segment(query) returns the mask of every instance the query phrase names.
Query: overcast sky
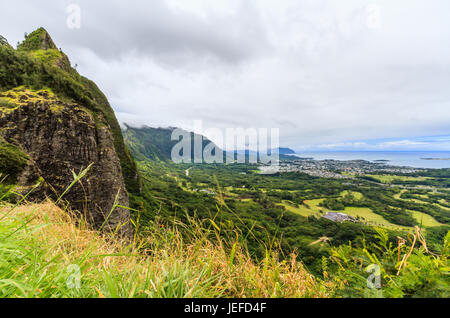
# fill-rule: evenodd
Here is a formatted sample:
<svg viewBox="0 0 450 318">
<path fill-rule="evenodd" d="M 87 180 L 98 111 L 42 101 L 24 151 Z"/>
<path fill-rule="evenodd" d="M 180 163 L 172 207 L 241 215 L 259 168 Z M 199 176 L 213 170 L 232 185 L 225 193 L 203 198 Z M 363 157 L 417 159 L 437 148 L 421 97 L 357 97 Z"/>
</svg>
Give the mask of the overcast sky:
<svg viewBox="0 0 450 318">
<path fill-rule="evenodd" d="M 299 149 L 341 150 L 345 149 L 450 150 L 450 0 L 358 0 L 218 0 L 88 1 L 44 0 L 34 1 L 14 0 L 0 2 L 0 33 L 14 45 L 23 39 L 24 32 L 30 32 L 40 26 L 45 27 L 82 74 L 94 80 L 109 98 L 120 122 L 135 125 L 192 127 L 194 120 L 202 120 L 204 128 L 249 127 L 280 128 L 281 145 Z M 69 4 L 79 4 L 81 16 L 80 28 L 68 28 Z"/>
</svg>

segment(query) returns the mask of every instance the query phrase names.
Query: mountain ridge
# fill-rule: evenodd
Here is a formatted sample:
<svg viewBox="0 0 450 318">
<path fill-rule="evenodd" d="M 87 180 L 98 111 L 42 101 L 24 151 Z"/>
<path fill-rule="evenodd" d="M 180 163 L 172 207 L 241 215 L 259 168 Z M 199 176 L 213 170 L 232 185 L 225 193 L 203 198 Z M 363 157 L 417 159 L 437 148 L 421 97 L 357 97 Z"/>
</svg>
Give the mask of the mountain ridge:
<svg viewBox="0 0 450 318">
<path fill-rule="evenodd" d="M 132 153 L 134 158 L 138 160 L 143 160 L 147 159 L 165 161 L 171 160 L 171 152 L 173 148 L 179 141 L 171 141 L 171 133 L 176 129 L 191 134 L 192 142 L 197 137 L 202 138 L 202 150 L 209 145 L 219 151 L 223 151 L 223 163 L 230 162 L 235 162 L 240 156 L 245 155 L 245 161 L 250 163 L 250 159 L 260 158 L 259 152 L 250 150 L 242 150 L 226 151 L 222 149 L 205 136 L 176 127 L 152 127 L 147 125 L 143 125 L 137 127 L 124 123 L 125 128 L 122 131 L 125 142 Z M 278 153 L 280 160 L 290 159 L 289 155 L 296 152 L 289 148 L 277 148 L 267 151 L 269 155 L 273 153 Z M 191 145 L 192 152 L 194 148 L 194 141 Z M 191 159 L 194 159 L 192 154 Z"/>
<path fill-rule="evenodd" d="M 136 160 L 140 160 L 149 159 L 161 161 L 168 161 L 172 159 L 171 156 L 173 147 L 180 141 L 171 139 L 173 131 L 177 129 L 191 135 L 192 145 L 192 152 L 195 138 L 202 138 L 202 150 L 208 145 L 211 144 L 217 149 L 222 150 L 206 137 L 186 130 L 174 127 L 152 127 L 145 125 L 138 128 L 124 123 L 125 129 L 122 130 L 125 142 Z M 193 155 L 191 155 L 191 159 L 193 159 Z"/>
</svg>

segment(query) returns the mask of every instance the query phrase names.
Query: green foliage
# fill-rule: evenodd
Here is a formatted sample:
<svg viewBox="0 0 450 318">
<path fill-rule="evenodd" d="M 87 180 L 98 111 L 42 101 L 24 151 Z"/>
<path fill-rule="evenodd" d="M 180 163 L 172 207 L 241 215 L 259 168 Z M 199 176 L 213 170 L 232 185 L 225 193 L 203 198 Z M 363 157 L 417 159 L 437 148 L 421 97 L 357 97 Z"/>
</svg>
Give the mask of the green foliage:
<svg viewBox="0 0 450 318">
<path fill-rule="evenodd" d="M 442 223 L 450 223 L 450 211 L 441 208 L 433 205 L 403 200 L 399 200 L 394 197 L 395 193 L 391 190 L 382 189 L 374 191 L 373 189 L 363 189 L 363 194 L 367 199 L 367 203 L 375 208 L 374 212 L 378 213 L 391 219 L 396 222 L 401 222 L 406 225 L 417 223 L 414 219 L 405 212 L 405 210 L 409 210 L 422 212 L 428 214 L 433 217 L 438 221 Z M 389 211 L 393 211 L 391 218 Z"/>
<path fill-rule="evenodd" d="M 345 209 L 345 207 L 363 207 L 370 208 L 375 213 L 380 215 L 385 219 L 390 222 L 397 225 L 412 227 L 418 223 L 411 213 L 406 211 L 403 205 L 400 205 L 400 208 L 392 207 L 399 204 L 388 195 L 385 194 L 383 189 L 373 186 L 370 188 L 363 188 L 359 189 L 363 194 L 362 198 L 357 198 L 350 194 L 342 196 L 327 198 L 321 203 L 321 206 L 334 211 L 341 211 Z M 394 204 L 387 204 L 387 201 L 394 201 Z"/>
<path fill-rule="evenodd" d="M 338 246 L 352 240 L 358 245 L 363 234 L 371 241 L 375 233 L 372 228 L 363 224 L 345 223 L 335 223 L 322 218 L 306 217 L 287 211 L 275 203 L 282 198 L 292 198 L 300 202 L 305 197 L 300 195 L 301 191 L 292 193 L 287 190 L 281 191 L 273 191 L 278 188 L 284 189 L 291 188 L 295 189 L 308 188 L 315 189 L 311 194 L 319 196 L 323 193 L 339 193 L 343 191 L 339 184 L 316 178 L 312 179 L 299 174 L 265 175 L 253 174 L 254 166 L 234 164 L 230 165 L 182 165 L 145 159 L 137 162 L 144 181 L 141 196 L 131 195 L 131 201 L 143 212 L 140 216 L 143 226 L 158 216 L 166 220 L 178 219 L 182 222 L 187 222 L 187 215 L 196 215 L 200 220 L 213 219 L 222 230 L 221 234 L 225 235 L 230 228 L 238 229 L 246 239 L 248 250 L 254 259 L 259 260 L 265 257 L 266 249 L 276 243 L 286 256 L 296 250 L 299 258 L 314 274 L 321 275 L 321 256 L 329 257 L 330 246 Z M 322 236 L 330 237 L 330 243 L 310 245 Z M 185 170 L 191 167 L 189 177 L 186 177 Z M 231 193 L 224 193 L 231 186 Z M 198 190 L 209 190 L 210 194 Z M 241 200 L 250 197 L 251 201 Z"/>
<path fill-rule="evenodd" d="M 0 35 L 0 46 L 6 46 L 10 48 L 11 48 L 11 47 L 8 42 L 4 37 Z"/>
<path fill-rule="evenodd" d="M 163 246 L 160 254 L 152 252 L 166 261 L 161 271 L 139 267 L 146 274 L 144 279 L 135 269 L 99 271 L 100 265 L 96 262 L 88 286 L 96 286 L 98 291 L 83 289 L 76 296 L 98 296 L 97 292 L 113 297 L 134 296 L 167 297 L 204 296 L 213 297 L 224 291 L 211 290 L 212 284 L 217 282 L 211 271 L 213 263 L 194 268 L 199 257 L 181 261 L 176 257 L 167 257 L 167 249 L 176 243 L 172 239 L 196 241 L 199 237 L 192 234 L 193 228 L 187 225 L 194 216 L 203 225 L 207 223 L 208 237 L 201 236 L 202 242 L 229 242 L 230 253 L 224 259 L 224 270 L 231 271 L 239 260 L 239 246 L 244 246 L 253 260 L 266 264 L 276 262 L 268 256 L 274 247 L 280 250 L 280 258 L 286 260 L 292 252 L 316 275 L 330 276 L 344 288 L 337 294 L 348 297 L 381 296 L 366 288 L 366 268 L 372 264 L 380 266 L 382 275 L 383 297 L 448 297 L 448 234 L 444 245 L 440 244 L 448 231 L 450 194 L 444 191 L 431 193 L 417 190 L 404 191 L 375 184 L 378 179 L 372 176 L 361 177 L 354 183 L 331 179 L 313 177 L 297 172 L 262 175 L 256 173 L 258 165 L 176 165 L 170 162 L 171 150 L 176 141 L 171 141 L 172 129 L 150 128 L 137 129 L 129 127 L 124 131 L 125 145 L 120 128 L 106 97 L 93 82 L 81 76 L 64 60 L 65 55 L 56 48 L 43 28 L 28 35 L 17 51 L 6 45 L 0 45 L 0 92 L 20 86 L 36 89 L 49 88 L 60 98 L 80 104 L 94 114 L 99 127 L 110 126 L 114 139 L 114 147 L 120 159 L 125 182 L 130 195 L 131 206 L 139 211 L 133 213 L 134 222 L 139 225 L 138 235 L 153 238 L 144 244 L 146 250 L 154 251 Z M 38 289 L 43 289 L 42 297 L 73 296 L 63 286 L 54 291 L 49 287 L 54 284 L 62 285 L 66 276 L 63 271 L 64 255 L 49 263 L 45 257 L 54 246 L 41 248 L 37 240 L 26 234 L 38 229 L 27 227 L 27 231 L 16 231 L 30 220 L 0 225 L 0 269 L 0 294 L 33 297 Z M 395 237 L 406 233 L 377 230 L 363 223 L 336 223 L 317 216 L 306 217 L 287 211 L 281 203 L 288 202 L 294 206 L 306 205 L 308 200 L 324 200 L 321 204 L 325 208 L 338 211 L 350 207 L 367 208 L 393 223 L 405 226 L 413 226 L 417 223 L 410 211 L 426 213 L 445 225 L 441 227 L 427 228 L 426 232 L 432 254 L 416 246 L 407 260 L 407 266 L 399 270 L 398 254 L 405 255 L 408 251 L 407 245 L 396 247 Z M 11 145 L 0 142 L 0 172 L 6 171 L 14 179 L 26 163 L 27 156 Z M 444 188 L 448 186 L 448 171 L 421 173 L 420 182 Z M 389 176 L 393 183 L 416 185 L 419 181 L 411 176 L 400 178 Z M 90 269 L 84 255 L 74 261 L 84 272 Z M 8 109 L 15 106 L 9 99 L 0 99 L 0 108 Z M 12 271 L 10 263 L 26 270 L 20 273 Z M 195 282 L 198 277 L 201 282 L 193 289 L 185 282 Z M 171 231 L 160 230 L 170 224 L 179 224 Z M 138 169 L 132 155 L 138 160 L 138 166 L 144 181 L 141 185 Z M 47 271 L 51 273 L 42 278 L 32 274 Z M 275 295 L 282 295 L 278 287 L 273 289 Z M 280 286 L 282 279 L 275 281 Z M 237 234 L 239 241 L 233 240 Z"/>
<path fill-rule="evenodd" d="M 430 227 L 426 229 L 426 237 L 430 250 L 434 251 L 435 252 L 439 251 L 440 246 L 446 235 L 450 230 L 450 225 L 441 225 L 443 226 Z"/>
<path fill-rule="evenodd" d="M 326 198 L 320 205 L 328 209 L 336 211 L 343 210 L 344 210 L 345 206 L 344 203 L 340 202 L 340 200 L 333 198 Z"/>
<path fill-rule="evenodd" d="M 30 34 L 26 36 L 25 40 L 18 46 L 17 50 L 27 51 L 31 51 L 43 49 L 57 49 L 47 32 L 44 28 L 41 27 L 34 31 Z"/>
<path fill-rule="evenodd" d="M 332 273 L 332 278 L 343 288 L 337 289 L 337 296 L 352 297 L 417 297 L 426 298 L 439 297 L 448 298 L 450 294 L 450 282 L 448 258 L 449 254 L 450 233 L 446 236 L 438 254 L 434 254 L 428 251 L 424 241 L 420 239 L 420 232 L 416 232 L 416 238 L 409 237 L 409 244 L 396 244 L 389 240 L 385 231 L 378 228 L 377 243 L 365 243 L 363 247 L 356 247 L 349 244 L 333 248 L 331 260 L 338 265 L 338 269 Z M 378 276 L 380 285 L 376 287 L 376 276 Z M 419 240 L 422 245 L 418 248 Z M 379 272 L 374 269 L 378 268 Z"/>
<path fill-rule="evenodd" d="M 171 141 L 172 133 L 175 128 L 155 128 L 149 127 L 135 128 L 127 126 L 123 133 L 126 142 L 136 160 L 143 160 L 148 159 L 160 161 L 167 161 L 171 160 L 171 152 L 174 145 L 178 143 L 178 140 Z M 194 141 L 196 137 L 200 137 L 199 135 L 191 132 L 191 148 L 193 153 L 194 148 Z M 211 142 L 204 137 L 203 136 L 202 145 L 202 149 Z M 192 161 L 194 158 L 193 154 L 191 155 Z"/>
<path fill-rule="evenodd" d="M 171 159 L 171 150 L 174 144 L 171 140 L 172 129 L 157 128 L 145 127 L 138 129 L 127 126 L 123 133 L 126 142 L 129 148 L 136 160 L 143 160 L 148 159 L 166 161 Z"/>
<path fill-rule="evenodd" d="M 424 186 L 444 188 L 450 188 L 450 170 L 448 167 L 443 169 L 432 169 L 420 171 L 412 173 L 397 173 L 393 176 L 385 175 L 381 172 L 375 173 L 371 176 L 366 176 L 360 177 L 374 182 L 381 182 L 390 183 L 394 185 L 403 185 L 411 187 L 414 186 Z"/>
<path fill-rule="evenodd" d="M 275 249 L 268 251 L 263 261 L 257 263 L 248 258 L 245 247 L 234 233 L 227 241 L 217 240 L 213 243 L 210 237 L 216 237 L 221 228 L 211 228 L 208 222 L 199 222 L 192 218 L 188 224 L 177 222 L 171 224 L 163 222 L 159 219 L 147 224 L 145 238 L 124 242 L 111 233 L 106 236 L 87 229 L 83 222 L 74 222 L 66 213 L 50 203 L 21 206 L 3 206 L 0 201 L 0 298 L 72 298 L 76 297 L 91 298 L 168 298 L 261 297 L 327 297 L 333 285 L 322 284 L 294 260 L 287 262 L 279 262 Z M 189 233 L 188 237 L 180 236 L 180 227 Z M 135 226 L 139 227 L 139 222 L 134 222 Z"/>
<path fill-rule="evenodd" d="M 309 200 L 323 200 L 321 205 L 330 210 L 342 210 L 352 207 L 369 209 L 395 224 L 403 225 L 402 232 L 387 231 L 387 241 L 394 244 L 396 236 L 405 235 L 406 226 L 413 227 L 417 222 L 410 211 L 410 204 L 395 198 L 398 190 L 379 186 L 371 182 L 358 180 L 356 185 L 338 180 L 312 177 L 298 172 L 264 175 L 257 174 L 258 165 L 235 164 L 229 165 L 173 164 L 168 160 L 173 142 L 170 141 L 170 129 L 145 128 L 141 129 L 128 128 L 124 133 L 126 141 L 138 161 L 138 165 L 144 180 L 142 196 L 131 196 L 142 212 L 141 219 L 151 221 L 156 215 L 166 220 L 178 219 L 184 222 L 187 215 L 195 215 L 202 219 L 214 218 L 223 235 L 231 223 L 246 238 L 248 249 L 254 259 L 264 258 L 266 247 L 276 243 L 286 256 L 294 250 L 298 252 L 298 257 L 314 274 L 322 276 L 324 266 L 329 273 L 337 270 L 338 264 L 323 262 L 331 255 L 332 249 L 346 246 L 351 241 L 353 248 L 363 249 L 366 244 L 374 245 L 378 234 L 373 228 L 362 223 L 355 224 L 350 222 L 336 223 L 317 216 L 305 217 L 285 210 L 284 203 L 294 206 L 307 205 Z M 441 243 L 441 237 L 432 228 L 429 233 L 433 237 L 430 242 L 430 249 L 436 252 L 437 245 L 431 241 Z M 426 204 L 414 207 L 419 211 L 428 211 L 431 205 Z M 445 213 L 431 208 L 432 214 L 445 217 Z M 446 194 L 436 194 L 435 200 L 442 200 Z M 361 275 L 364 284 L 366 275 Z M 189 176 L 185 173 L 189 168 Z"/>
<path fill-rule="evenodd" d="M 54 64 L 62 58 L 63 58 L 63 55 L 59 50 L 55 49 L 42 50 L 40 49 L 41 50 L 36 50 L 29 53 L 33 56 L 33 57 L 47 64 Z"/>
<path fill-rule="evenodd" d="M 15 146 L 0 139 L 0 173 L 1 175 L 0 180 L 4 175 L 7 179 L 5 180 L 10 183 L 15 182 L 17 177 L 20 173 L 25 168 L 28 161 L 28 156 Z"/>
</svg>

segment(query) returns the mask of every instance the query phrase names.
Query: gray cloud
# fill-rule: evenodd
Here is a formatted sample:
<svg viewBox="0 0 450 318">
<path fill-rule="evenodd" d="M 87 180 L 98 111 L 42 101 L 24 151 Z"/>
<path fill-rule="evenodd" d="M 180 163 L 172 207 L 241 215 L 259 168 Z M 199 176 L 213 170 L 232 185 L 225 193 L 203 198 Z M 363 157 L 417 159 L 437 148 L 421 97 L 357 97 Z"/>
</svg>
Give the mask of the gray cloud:
<svg viewBox="0 0 450 318">
<path fill-rule="evenodd" d="M 421 136 L 446 135 L 450 134 L 450 41 L 449 1 L 443 0 L 422 1 L 416 0 L 374 0 L 380 13 L 379 25 L 373 23 L 373 8 L 361 1 L 315 0 L 224 0 L 96 1 L 78 0 L 82 13 L 82 27 L 78 31 L 66 28 L 66 6 L 73 1 L 18 1 L 0 4 L 0 33 L 14 43 L 23 37 L 23 33 L 42 25 L 48 29 L 58 46 L 68 53 L 73 63 L 77 63 L 81 73 L 95 80 L 108 96 L 120 120 L 136 124 L 179 126 L 188 129 L 195 119 L 204 120 L 204 126 L 224 128 L 231 126 L 264 127 L 280 127 L 283 145 L 297 147 L 324 145 L 360 145 L 358 140 L 397 138 L 401 141 Z M 410 144 L 398 142 L 399 147 Z"/>
<path fill-rule="evenodd" d="M 87 1 L 80 2 L 81 7 L 85 13 L 83 24 L 84 31 L 76 33 L 74 40 L 80 46 L 88 47 L 100 56 L 113 58 L 133 50 L 144 56 L 148 56 L 169 63 L 184 63 L 201 58 L 215 58 L 228 63 L 236 63 L 254 56 L 267 47 L 264 30 L 256 10 L 250 4 L 242 5 L 234 15 L 228 18 L 217 14 L 206 17 L 200 17 L 192 13 L 172 10 L 162 1 L 134 2 L 114 0 L 106 3 Z"/>
<path fill-rule="evenodd" d="M 8 16 L 19 16 L 28 18 L 35 23 L 35 27 L 43 25 L 50 31 L 53 37 L 60 39 L 59 43 L 72 47 L 87 47 L 102 58 L 114 59 L 131 51 L 169 63 L 185 63 L 199 59 L 216 59 L 228 63 L 237 63 L 259 54 L 269 48 L 264 28 L 257 9 L 249 2 L 242 2 L 233 15 L 227 16 L 217 12 L 205 17 L 187 11 L 170 8 L 165 1 L 152 0 L 148 1 L 122 1 L 118 0 L 102 1 L 81 0 L 73 2 L 81 7 L 82 19 L 81 29 L 77 30 L 67 28 L 65 22 L 67 17 L 66 8 L 72 1 L 60 1 L 44 0 L 34 3 L 18 0 L 12 7 L 4 5 L 3 13 Z M 31 24 L 23 21 L 17 21 L 27 25 Z"/>
</svg>

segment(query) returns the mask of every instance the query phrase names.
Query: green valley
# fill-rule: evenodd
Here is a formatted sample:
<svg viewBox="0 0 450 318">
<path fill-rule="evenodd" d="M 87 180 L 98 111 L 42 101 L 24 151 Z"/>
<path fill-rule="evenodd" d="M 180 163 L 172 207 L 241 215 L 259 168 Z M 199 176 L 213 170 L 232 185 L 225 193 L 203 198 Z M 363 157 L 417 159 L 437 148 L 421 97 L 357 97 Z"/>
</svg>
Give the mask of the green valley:
<svg viewBox="0 0 450 318">
<path fill-rule="evenodd" d="M 273 145 L 250 150 L 251 136 L 234 136 L 244 144 L 243 149 L 224 151 L 206 136 L 183 129 L 143 126 L 139 128 L 119 121 L 106 96 L 94 82 L 81 75 L 65 53 L 57 47 L 47 31 L 42 27 L 29 34 L 14 48 L 0 35 L 0 298 L 267 298 L 396 297 L 450 298 L 450 280 L 448 258 L 450 250 L 450 169 L 431 169 L 389 165 L 387 160 L 319 160 L 299 156 L 290 148 Z M 154 95 L 174 89 L 151 84 Z M 367 284 L 372 269 L 379 282 L 378 286 Z M 121 88 L 128 79 L 128 74 L 121 74 L 120 83 L 110 87 Z M 120 94 L 111 98 L 118 104 L 135 96 L 121 98 Z M 186 148 L 178 149 L 180 135 L 187 139 Z M 119 105 L 121 117 L 135 118 Z M 279 125 L 291 126 L 288 121 L 279 121 Z M 177 101 L 177 107 L 184 108 L 185 102 Z M 226 50 L 230 56 L 240 55 Z M 184 160 L 172 160 L 174 155 Z M 207 64 L 214 60 L 208 55 Z"/>
<path fill-rule="evenodd" d="M 428 235 L 430 247 L 437 248 L 449 227 L 449 215 L 448 210 L 431 202 L 423 201 L 418 202 L 405 200 L 399 197 L 416 190 L 408 190 L 394 185 L 387 187 L 381 182 L 377 184 L 364 178 L 372 178 L 372 175 L 363 175 L 342 179 L 313 177 L 301 172 L 284 172 L 273 174 L 260 174 L 257 164 L 174 164 L 166 156 L 165 160 L 155 160 L 137 152 L 139 148 L 132 141 L 130 135 L 148 134 L 147 140 L 151 139 L 154 131 L 161 131 L 165 129 L 153 130 L 128 127 L 124 132 L 125 139 L 137 161 L 139 169 L 144 180 L 143 197 L 134 197 L 135 202 L 142 205 L 146 211 L 156 210 L 166 218 L 176 217 L 185 220 L 184 214 L 195 215 L 200 218 L 213 220 L 224 235 L 229 229 L 238 230 L 246 239 L 250 253 L 256 259 L 263 258 L 265 247 L 277 242 L 286 255 L 294 251 L 298 251 L 298 258 L 313 272 L 320 275 L 322 267 L 321 258 L 330 256 L 332 249 L 350 241 L 357 246 L 364 241 L 374 241 L 377 234 L 375 228 L 381 228 L 386 230 L 393 243 L 397 236 L 405 237 L 414 231 L 414 226 L 418 226 Z M 322 217 L 328 212 L 340 212 L 355 218 L 356 222 L 333 222 Z M 396 179 L 407 181 L 434 180 L 430 177 L 413 176 Z M 439 193 L 433 192 L 434 200 L 445 200 L 448 192 Z M 329 238 L 326 244 L 317 245 L 311 244 L 321 237 Z M 164 141 L 160 140 L 151 146 L 161 149 L 166 147 Z M 140 217 L 153 217 L 150 212 Z M 285 158 L 284 165 L 289 163 Z"/>
</svg>

